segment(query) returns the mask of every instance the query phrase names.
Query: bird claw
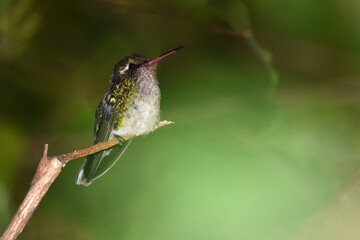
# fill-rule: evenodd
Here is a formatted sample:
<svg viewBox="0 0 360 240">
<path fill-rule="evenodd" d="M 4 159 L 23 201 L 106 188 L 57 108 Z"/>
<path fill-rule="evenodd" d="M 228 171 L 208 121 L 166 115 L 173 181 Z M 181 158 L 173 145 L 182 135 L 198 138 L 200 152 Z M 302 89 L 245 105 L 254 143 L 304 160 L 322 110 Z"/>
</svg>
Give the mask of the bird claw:
<svg viewBox="0 0 360 240">
<path fill-rule="evenodd" d="M 114 136 L 118 141 L 120 143 L 118 143 L 121 147 L 123 144 L 124 142 L 125 144 L 126 139 L 121 136 L 117 135 L 114 135 Z"/>
</svg>

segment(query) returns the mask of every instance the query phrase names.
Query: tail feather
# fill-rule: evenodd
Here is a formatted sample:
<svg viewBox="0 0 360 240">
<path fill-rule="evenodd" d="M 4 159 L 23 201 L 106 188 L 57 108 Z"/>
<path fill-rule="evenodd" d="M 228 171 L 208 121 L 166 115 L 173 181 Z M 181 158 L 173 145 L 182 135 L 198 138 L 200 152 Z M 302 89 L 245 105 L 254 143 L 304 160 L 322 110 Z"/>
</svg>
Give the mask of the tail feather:
<svg viewBox="0 0 360 240">
<path fill-rule="evenodd" d="M 108 171 L 117 161 L 121 156 L 131 142 L 131 140 L 129 140 L 120 145 L 113 146 L 109 149 L 90 155 L 85 159 L 84 163 L 80 169 L 77 176 L 76 180 L 76 184 L 80 185 L 88 186 L 95 180 L 100 177 Z"/>
</svg>

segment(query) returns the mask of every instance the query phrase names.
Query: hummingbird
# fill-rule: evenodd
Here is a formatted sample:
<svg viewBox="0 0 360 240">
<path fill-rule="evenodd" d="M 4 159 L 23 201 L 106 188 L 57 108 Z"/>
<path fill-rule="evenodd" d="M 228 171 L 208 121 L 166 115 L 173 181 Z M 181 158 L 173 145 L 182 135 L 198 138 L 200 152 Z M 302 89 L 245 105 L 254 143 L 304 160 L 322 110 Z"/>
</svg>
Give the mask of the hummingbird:
<svg viewBox="0 0 360 240">
<path fill-rule="evenodd" d="M 94 133 L 93 144 L 95 144 L 124 136 L 138 136 L 145 135 L 154 130 L 156 126 L 160 121 L 160 91 L 156 74 L 157 62 L 184 47 L 181 46 L 152 59 L 150 59 L 140 54 L 132 54 L 122 59 L 115 64 L 110 80 L 110 85 L 107 91 L 100 101 L 95 112 L 93 135 Z M 133 139 L 130 139 L 103 151 L 87 156 L 77 175 L 76 184 L 80 185 L 89 186 L 92 182 L 106 173 L 118 160 L 130 144 Z"/>
</svg>

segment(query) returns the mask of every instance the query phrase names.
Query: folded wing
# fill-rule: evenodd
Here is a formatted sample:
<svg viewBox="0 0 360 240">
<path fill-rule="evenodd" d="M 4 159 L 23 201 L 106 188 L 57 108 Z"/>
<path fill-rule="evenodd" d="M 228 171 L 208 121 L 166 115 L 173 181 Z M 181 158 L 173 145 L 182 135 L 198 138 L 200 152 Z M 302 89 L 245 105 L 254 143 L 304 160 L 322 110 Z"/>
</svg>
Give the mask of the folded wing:
<svg viewBox="0 0 360 240">
<path fill-rule="evenodd" d="M 87 156 L 83 164 L 78 173 L 76 180 L 76 184 L 81 184 L 85 186 L 90 185 L 92 181 L 100 177 L 108 171 L 116 162 L 121 156 L 128 146 L 132 140 L 129 140 L 120 145 L 113 146 L 113 147 L 103 151 Z M 102 107 L 103 105 L 99 104 L 96 114 L 94 125 L 94 133 L 95 135 L 94 144 L 101 142 L 107 141 L 114 137 L 112 134 L 112 124 L 111 115 L 112 105 L 106 105 Z"/>
</svg>

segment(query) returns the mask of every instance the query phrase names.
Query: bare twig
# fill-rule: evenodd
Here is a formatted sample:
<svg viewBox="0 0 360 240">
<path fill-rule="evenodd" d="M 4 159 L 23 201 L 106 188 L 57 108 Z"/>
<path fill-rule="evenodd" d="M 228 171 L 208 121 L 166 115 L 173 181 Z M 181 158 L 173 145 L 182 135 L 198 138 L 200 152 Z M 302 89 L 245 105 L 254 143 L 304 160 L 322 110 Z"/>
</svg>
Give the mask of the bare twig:
<svg viewBox="0 0 360 240">
<path fill-rule="evenodd" d="M 72 160 L 92 154 L 109 148 L 122 142 L 116 138 L 105 142 L 103 142 L 84 149 L 73 151 L 73 152 L 53 157 L 48 157 L 48 144 L 45 145 L 44 151 L 36 172 L 29 189 L 24 199 L 12 220 L 8 227 L 1 238 L 1 240 L 13 240 L 17 238 L 20 233 L 21 233 L 42 199 L 44 197 L 51 185 L 60 173 L 63 167 L 65 167 L 66 163 Z M 156 129 L 174 122 L 169 121 L 161 121 L 156 127 Z M 135 136 L 125 136 L 121 139 L 124 141 L 134 138 Z"/>
<path fill-rule="evenodd" d="M 119 1 L 109 0 L 100 0 L 100 1 L 116 6 L 120 8 L 131 10 L 133 12 L 137 12 L 143 14 L 150 14 L 155 15 L 172 18 L 177 18 L 191 23 L 192 24 L 207 30 L 214 34 L 217 34 L 233 36 L 248 38 L 252 35 L 251 31 L 247 29 L 242 30 L 230 29 L 224 29 L 217 26 L 212 25 L 194 16 L 192 12 L 168 11 L 159 10 L 157 9 L 140 6 L 127 3 Z"/>
</svg>

